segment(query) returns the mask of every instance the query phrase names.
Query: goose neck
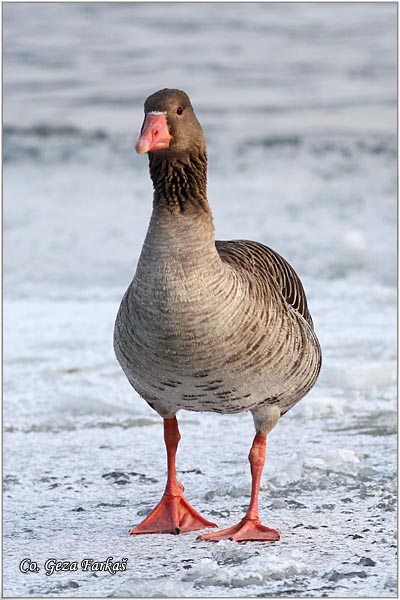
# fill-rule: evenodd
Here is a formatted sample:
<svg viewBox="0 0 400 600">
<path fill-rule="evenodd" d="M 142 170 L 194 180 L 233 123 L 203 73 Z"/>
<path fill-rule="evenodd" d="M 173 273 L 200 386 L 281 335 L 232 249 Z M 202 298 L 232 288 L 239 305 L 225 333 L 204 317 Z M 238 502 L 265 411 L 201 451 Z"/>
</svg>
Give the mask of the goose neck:
<svg viewBox="0 0 400 600">
<path fill-rule="evenodd" d="M 196 211 L 210 214 L 210 210 L 207 198 L 207 155 L 205 151 L 200 150 L 182 155 L 165 156 L 158 153 L 149 153 L 149 159 L 150 175 L 153 182 L 154 192 L 154 208 L 158 207 L 167 209 L 171 213 L 186 213 L 191 214 Z"/>
</svg>

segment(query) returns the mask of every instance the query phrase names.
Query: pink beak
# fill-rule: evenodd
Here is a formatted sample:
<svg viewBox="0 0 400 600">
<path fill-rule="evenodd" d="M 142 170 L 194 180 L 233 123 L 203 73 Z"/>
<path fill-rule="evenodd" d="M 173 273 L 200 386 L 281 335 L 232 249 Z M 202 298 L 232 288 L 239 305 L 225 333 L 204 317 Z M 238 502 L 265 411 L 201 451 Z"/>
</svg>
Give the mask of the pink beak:
<svg viewBox="0 0 400 600">
<path fill-rule="evenodd" d="M 172 137 L 169 132 L 167 123 L 166 114 L 146 114 L 139 139 L 138 140 L 135 147 L 137 153 L 141 154 L 156 150 L 161 150 L 169 147 L 169 144 Z"/>
</svg>

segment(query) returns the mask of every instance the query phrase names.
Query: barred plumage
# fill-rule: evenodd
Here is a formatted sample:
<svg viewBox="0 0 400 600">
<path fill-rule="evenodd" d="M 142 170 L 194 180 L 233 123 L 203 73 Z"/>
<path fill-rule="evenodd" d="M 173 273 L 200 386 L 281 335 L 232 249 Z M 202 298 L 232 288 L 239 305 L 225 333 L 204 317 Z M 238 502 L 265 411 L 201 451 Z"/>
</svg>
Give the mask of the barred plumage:
<svg viewBox="0 0 400 600">
<path fill-rule="evenodd" d="M 118 358 L 131 384 L 161 415 L 170 417 L 180 409 L 221 412 L 266 411 L 269 404 L 279 407 L 282 415 L 311 389 L 319 373 L 321 356 L 302 284 L 291 266 L 274 251 L 258 243 L 247 241 L 212 242 L 212 222 L 208 216 L 193 221 L 189 230 L 179 232 L 177 224 L 183 218 L 169 215 L 165 219 L 169 233 L 175 229 L 175 252 L 162 251 L 156 241 L 162 224 L 151 225 L 140 260 L 137 275 L 124 298 L 116 323 L 115 346 Z M 206 382 L 200 396 L 197 381 L 201 370 L 206 374 Z M 172 386 L 167 378 L 179 381 Z M 202 243 L 206 231 L 211 235 Z M 188 260 L 188 254 L 197 260 Z"/>
</svg>

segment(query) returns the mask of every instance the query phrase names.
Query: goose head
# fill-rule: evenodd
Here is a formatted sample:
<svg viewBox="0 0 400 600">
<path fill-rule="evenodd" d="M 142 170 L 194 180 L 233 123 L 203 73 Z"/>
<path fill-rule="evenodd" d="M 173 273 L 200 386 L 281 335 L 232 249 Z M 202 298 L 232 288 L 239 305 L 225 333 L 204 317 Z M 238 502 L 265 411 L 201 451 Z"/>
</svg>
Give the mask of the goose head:
<svg viewBox="0 0 400 600">
<path fill-rule="evenodd" d="M 205 141 L 202 129 L 193 110 L 190 99 L 186 93 L 180 90 L 167 88 L 155 92 L 146 99 L 144 106 L 145 116 L 140 135 L 135 147 L 137 153 L 141 154 L 148 153 L 164 154 L 166 158 L 194 151 L 205 150 Z"/>
</svg>

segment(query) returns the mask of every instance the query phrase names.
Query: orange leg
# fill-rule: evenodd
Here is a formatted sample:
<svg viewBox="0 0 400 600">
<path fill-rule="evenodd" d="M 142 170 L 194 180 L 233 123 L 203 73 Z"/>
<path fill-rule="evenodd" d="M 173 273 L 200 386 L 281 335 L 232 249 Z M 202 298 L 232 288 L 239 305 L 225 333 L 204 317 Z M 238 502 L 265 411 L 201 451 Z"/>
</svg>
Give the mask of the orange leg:
<svg viewBox="0 0 400 600">
<path fill-rule="evenodd" d="M 265 461 L 266 451 L 266 434 L 256 433 L 249 455 L 252 479 L 252 488 L 250 504 L 245 517 L 236 525 L 227 529 L 212 533 L 198 536 L 197 540 L 208 540 L 217 541 L 225 539 L 230 539 L 234 541 L 278 541 L 281 537 L 279 531 L 267 527 L 261 524 L 258 511 L 258 498 L 261 476 Z"/>
<path fill-rule="evenodd" d="M 183 494 L 184 487 L 181 483 L 177 481 L 176 472 L 175 460 L 178 444 L 181 438 L 176 417 L 164 419 L 164 437 L 167 453 L 168 476 L 165 490 L 162 499 L 142 522 L 130 530 L 129 534 L 171 533 L 176 534 L 202 529 L 208 527 L 217 527 L 217 525 L 203 518 L 189 503 L 185 498 Z"/>
</svg>

